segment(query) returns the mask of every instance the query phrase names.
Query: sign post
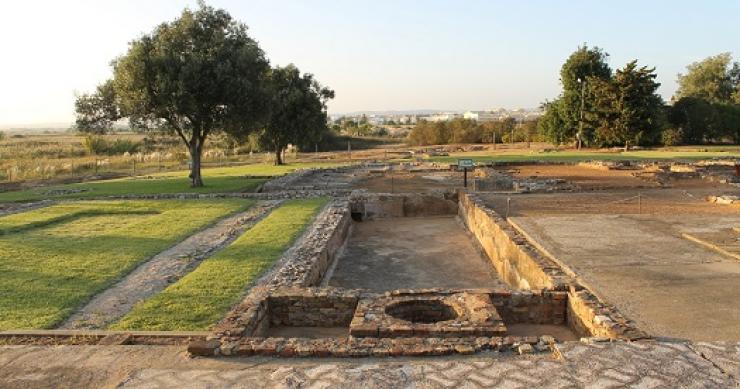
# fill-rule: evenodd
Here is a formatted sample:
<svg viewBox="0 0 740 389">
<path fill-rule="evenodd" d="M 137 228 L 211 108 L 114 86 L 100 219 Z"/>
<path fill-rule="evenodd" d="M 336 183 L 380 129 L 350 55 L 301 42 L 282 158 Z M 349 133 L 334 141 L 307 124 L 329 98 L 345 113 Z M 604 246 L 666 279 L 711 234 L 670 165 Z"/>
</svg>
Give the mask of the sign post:
<svg viewBox="0 0 740 389">
<path fill-rule="evenodd" d="M 467 187 L 467 174 L 468 168 L 473 168 L 474 164 L 472 159 L 459 159 L 458 162 L 458 168 L 463 168 L 464 174 L 464 187 Z"/>
</svg>

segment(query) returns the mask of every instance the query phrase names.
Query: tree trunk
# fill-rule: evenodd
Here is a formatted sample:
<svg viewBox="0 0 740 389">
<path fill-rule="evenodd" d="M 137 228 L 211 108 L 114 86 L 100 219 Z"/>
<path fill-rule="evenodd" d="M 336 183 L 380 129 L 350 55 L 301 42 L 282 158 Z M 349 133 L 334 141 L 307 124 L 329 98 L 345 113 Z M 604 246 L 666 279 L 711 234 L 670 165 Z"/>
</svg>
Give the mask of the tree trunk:
<svg viewBox="0 0 740 389">
<path fill-rule="evenodd" d="M 278 147 L 275 152 L 275 165 L 283 165 L 282 153 L 282 149 Z"/>
<path fill-rule="evenodd" d="M 200 187 L 204 186 L 201 174 L 201 164 L 202 144 L 196 141 L 190 146 L 191 164 L 191 174 L 190 172 L 191 186 L 194 187 Z"/>
</svg>

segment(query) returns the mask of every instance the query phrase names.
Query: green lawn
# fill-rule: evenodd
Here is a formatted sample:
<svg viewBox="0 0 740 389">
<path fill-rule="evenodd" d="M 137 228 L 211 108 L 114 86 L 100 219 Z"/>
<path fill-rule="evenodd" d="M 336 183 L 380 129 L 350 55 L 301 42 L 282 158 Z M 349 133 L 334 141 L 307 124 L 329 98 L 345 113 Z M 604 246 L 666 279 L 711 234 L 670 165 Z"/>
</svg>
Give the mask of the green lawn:
<svg viewBox="0 0 740 389">
<path fill-rule="evenodd" d="M 205 330 L 224 316 L 230 308 L 239 302 L 250 283 L 256 279 L 277 260 L 301 233 L 328 200 L 321 198 L 306 200 L 292 200 L 281 206 L 241 236 L 228 247 L 202 262 L 196 269 L 160 293 L 137 305 L 119 322 L 111 326 L 112 329 L 143 330 Z"/>
<path fill-rule="evenodd" d="M 470 152 L 452 153 L 448 156 L 429 157 L 429 161 L 444 163 L 454 163 L 461 158 L 469 158 L 477 162 L 515 162 L 519 161 L 526 162 L 535 161 L 558 162 L 574 162 L 590 160 L 694 160 L 716 158 L 740 158 L 740 152 L 734 151 L 679 151 L 653 150 L 624 152 L 562 151 L 544 152 L 520 150 L 522 151 L 492 152 L 488 151 L 482 152 Z"/>
<path fill-rule="evenodd" d="M 130 194 L 202 193 L 251 192 L 267 180 L 267 177 L 286 174 L 300 168 L 337 165 L 329 163 L 313 163 L 309 164 L 294 164 L 278 166 L 262 164 L 204 169 L 203 174 L 205 186 L 200 188 L 190 188 L 187 171 L 156 174 L 144 177 L 137 177 L 44 187 L 21 191 L 13 191 L 0 193 L 0 202 L 31 201 L 45 199 L 72 199 Z M 59 190 L 72 190 L 81 192 L 67 193 L 52 193 Z"/>
<path fill-rule="evenodd" d="M 15 329 L 52 328 L 60 323 L 93 296 L 110 286 L 148 258 L 162 251 L 195 232 L 225 216 L 247 208 L 255 202 L 248 200 L 234 200 L 212 201 L 181 200 L 177 201 L 95 201 L 64 203 L 46 208 L 0 217 L 0 330 Z"/>
</svg>

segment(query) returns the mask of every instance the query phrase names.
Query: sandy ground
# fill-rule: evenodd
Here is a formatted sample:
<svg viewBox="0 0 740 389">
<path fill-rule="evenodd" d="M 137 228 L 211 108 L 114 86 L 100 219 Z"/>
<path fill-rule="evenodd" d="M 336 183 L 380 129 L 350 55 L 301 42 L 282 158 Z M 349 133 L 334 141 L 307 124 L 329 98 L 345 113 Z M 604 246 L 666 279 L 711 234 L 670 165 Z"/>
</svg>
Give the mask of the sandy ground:
<svg viewBox="0 0 740 389">
<path fill-rule="evenodd" d="M 526 217 L 515 217 L 510 220 L 536 245 L 575 273 L 582 282 L 607 302 L 615 305 L 630 318 L 635 320 L 640 328 L 655 336 L 697 340 L 740 340 L 740 261 L 722 254 L 684 238 L 683 233 L 704 233 L 740 226 L 740 211 L 727 216 L 673 215 L 589 215 Z"/>
<path fill-rule="evenodd" d="M 472 240 L 454 217 L 425 217 L 421 218 L 398 218 L 355 223 L 345 251 L 339 259 L 328 284 L 332 286 L 367 289 L 374 291 L 384 291 L 398 289 L 441 287 L 445 288 L 506 287 L 474 245 Z"/>
<path fill-rule="evenodd" d="M 498 170 L 512 174 L 516 178 L 558 178 L 563 179 L 583 190 L 597 190 L 615 188 L 654 188 L 660 186 L 657 182 L 636 177 L 635 174 L 643 173 L 646 171 L 640 169 L 630 170 L 604 170 L 576 165 L 527 165 L 523 166 L 518 166 L 499 168 Z"/>
<path fill-rule="evenodd" d="M 155 256 L 138 267 L 127 276 L 113 286 L 94 297 L 91 301 L 66 320 L 60 327 L 64 329 L 90 329 L 103 328 L 119 319 L 132 309 L 135 304 L 157 293 L 182 277 L 197 266 L 201 261 L 232 242 L 245 231 L 265 216 L 281 202 L 277 201 L 266 201 L 257 204 L 246 211 L 226 218 L 211 226 L 190 236 L 183 241 Z"/>
<path fill-rule="evenodd" d="M 588 214 L 654 214 L 669 215 L 682 214 L 713 215 L 718 216 L 740 212 L 740 206 L 715 204 L 705 201 L 706 196 L 722 193 L 740 195 L 740 189 L 727 189 L 720 191 L 709 188 L 683 189 L 663 189 L 624 189 L 590 192 L 558 193 L 512 194 L 478 193 L 487 205 L 503 216 L 507 214 L 507 199 L 511 199 L 508 206 L 509 216 L 532 216 L 555 215 Z"/>
</svg>

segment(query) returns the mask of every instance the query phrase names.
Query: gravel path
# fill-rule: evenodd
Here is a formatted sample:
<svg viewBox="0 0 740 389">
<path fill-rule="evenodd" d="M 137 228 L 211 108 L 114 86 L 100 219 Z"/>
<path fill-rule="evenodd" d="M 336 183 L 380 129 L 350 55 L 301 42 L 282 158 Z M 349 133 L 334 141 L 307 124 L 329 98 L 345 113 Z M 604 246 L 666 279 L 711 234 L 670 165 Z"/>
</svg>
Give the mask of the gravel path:
<svg viewBox="0 0 740 389">
<path fill-rule="evenodd" d="M 204 259 L 212 255 L 218 250 L 227 246 L 245 231 L 264 217 L 282 201 L 264 201 L 256 204 L 246 211 L 224 219 L 213 226 L 205 229 L 189 237 L 180 243 L 160 253 L 141 265 L 116 284 L 96 296 L 87 304 L 65 321 L 59 328 L 64 329 L 94 329 L 103 328 L 119 319 L 131 310 L 135 304 L 159 292 L 178 280 L 192 270 Z"/>
<path fill-rule="evenodd" d="M 34 202 L 26 203 L 0 203 L 0 217 L 12 214 L 25 212 L 52 205 L 56 202 L 49 200 L 42 200 Z"/>
</svg>

